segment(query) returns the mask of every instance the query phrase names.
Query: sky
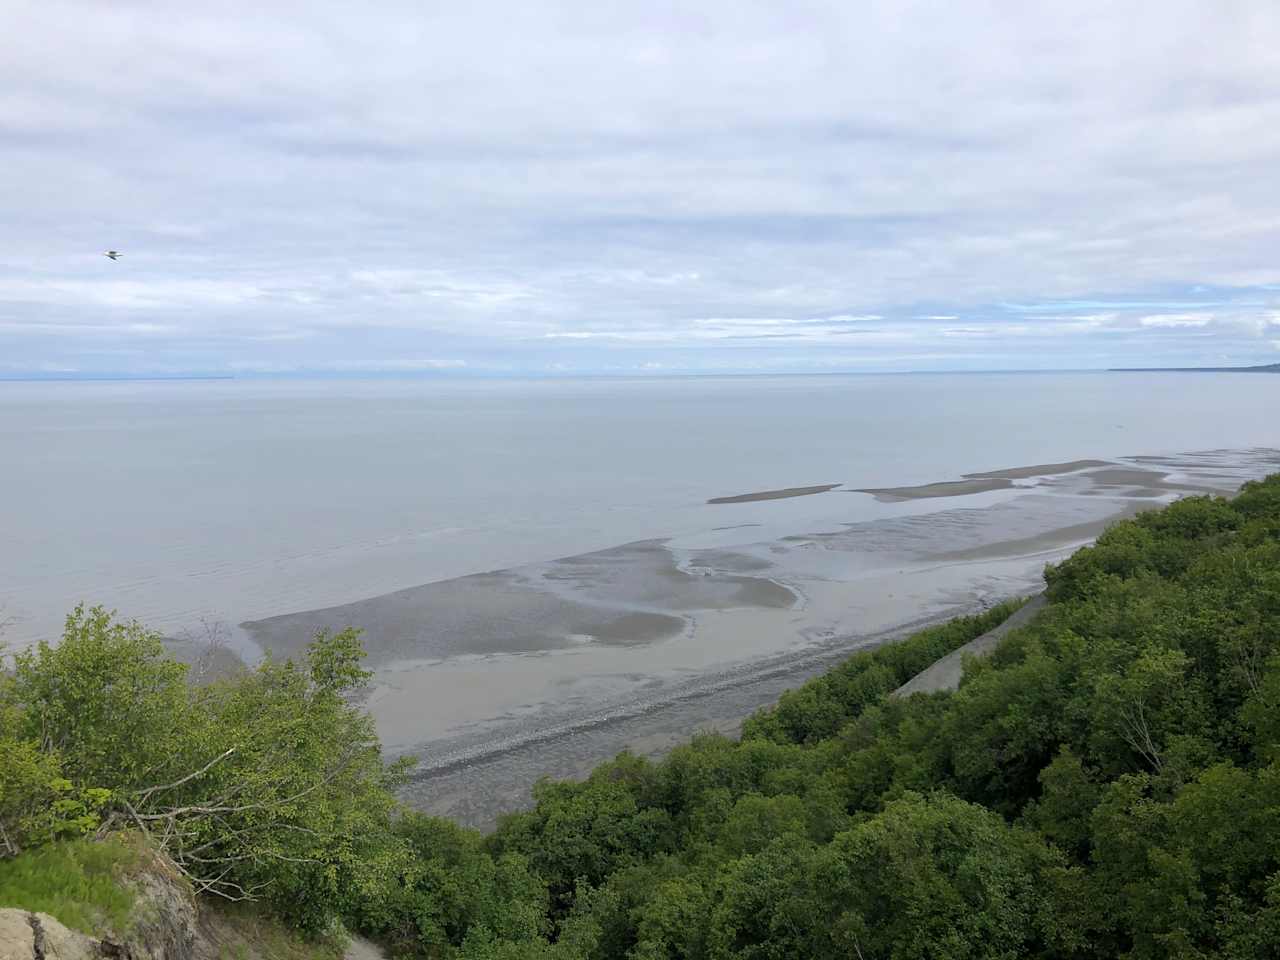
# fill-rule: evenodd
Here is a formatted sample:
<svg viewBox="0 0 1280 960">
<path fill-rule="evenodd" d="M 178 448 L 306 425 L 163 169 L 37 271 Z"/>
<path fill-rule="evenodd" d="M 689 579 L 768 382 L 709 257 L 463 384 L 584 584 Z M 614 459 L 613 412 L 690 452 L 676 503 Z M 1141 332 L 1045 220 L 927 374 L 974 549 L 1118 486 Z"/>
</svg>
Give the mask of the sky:
<svg viewBox="0 0 1280 960">
<path fill-rule="evenodd" d="M 1086 368 L 1280 363 L 1280 4 L 1272 0 L 985 2 L 522 2 L 249 2 L 5 0 L 0 13 L 0 376 L 396 373 L 534 375 Z"/>
</svg>

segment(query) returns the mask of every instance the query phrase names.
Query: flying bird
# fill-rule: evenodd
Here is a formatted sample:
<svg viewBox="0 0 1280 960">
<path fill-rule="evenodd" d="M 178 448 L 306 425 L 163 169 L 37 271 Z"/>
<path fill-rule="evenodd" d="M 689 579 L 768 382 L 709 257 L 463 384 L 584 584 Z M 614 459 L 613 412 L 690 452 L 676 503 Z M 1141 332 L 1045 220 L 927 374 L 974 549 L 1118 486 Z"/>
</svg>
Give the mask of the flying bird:
<svg viewBox="0 0 1280 960">
<path fill-rule="evenodd" d="M 121 255 L 118 251 L 113 250 L 109 250 L 104 253 L 104 257 L 105 256 L 115 261 L 119 259 Z"/>
</svg>

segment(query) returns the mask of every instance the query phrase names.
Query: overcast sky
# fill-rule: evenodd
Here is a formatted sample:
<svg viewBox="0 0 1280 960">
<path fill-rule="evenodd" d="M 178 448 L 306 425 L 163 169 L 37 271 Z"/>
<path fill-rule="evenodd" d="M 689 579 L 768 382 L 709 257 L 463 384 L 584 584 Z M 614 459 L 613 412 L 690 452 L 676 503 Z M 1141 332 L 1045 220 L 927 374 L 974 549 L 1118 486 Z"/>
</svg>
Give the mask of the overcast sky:
<svg viewBox="0 0 1280 960">
<path fill-rule="evenodd" d="M 0 374 L 348 371 L 587 372 L 983 369 L 1280 362 L 1280 4 L 1276 0 L 1034 3 L 663 2 L 241 2 L 4 0 L 0 15 Z"/>
</svg>

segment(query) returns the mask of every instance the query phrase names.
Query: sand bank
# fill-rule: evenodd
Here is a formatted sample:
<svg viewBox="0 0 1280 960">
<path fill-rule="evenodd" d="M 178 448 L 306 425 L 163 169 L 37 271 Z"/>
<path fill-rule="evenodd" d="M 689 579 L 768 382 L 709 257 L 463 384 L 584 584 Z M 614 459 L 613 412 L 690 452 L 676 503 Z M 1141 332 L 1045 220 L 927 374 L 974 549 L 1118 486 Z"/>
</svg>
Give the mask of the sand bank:
<svg viewBox="0 0 1280 960">
<path fill-rule="evenodd" d="M 1194 460 L 1185 461 L 1174 458 L 1131 458 L 1132 463 L 1085 459 L 1061 463 L 1044 464 L 962 475 L 965 479 L 935 482 L 921 485 L 884 488 L 858 488 L 852 492 L 871 494 L 882 502 L 958 497 L 1012 488 L 1015 480 L 1038 480 L 1031 487 L 1066 489 L 1081 495 L 1117 495 L 1129 498 L 1157 498 L 1173 493 L 1220 493 L 1234 489 L 1239 483 L 1238 474 L 1197 471 L 1198 482 L 1168 480 L 1172 471 L 1152 469 L 1148 464 L 1187 469 L 1193 467 Z"/>
<path fill-rule="evenodd" d="M 1044 476 L 1052 476 L 1075 472 L 1094 467 L 1105 467 L 1110 465 L 1109 461 L 1086 459 L 1066 462 L 1025 466 L 977 473 L 963 474 L 967 478 L 1027 479 Z"/>
<path fill-rule="evenodd" d="M 882 502 L 896 502 L 900 501 L 963 496 L 1010 488 L 1014 485 L 1011 480 L 999 478 L 971 479 L 937 482 L 923 485 L 885 488 L 857 488 L 853 492 L 872 494 Z"/>
<path fill-rule="evenodd" d="M 962 496 L 1010 488 L 1014 486 L 1013 481 L 1070 474 L 1093 468 L 1114 466 L 1110 461 L 1088 459 L 1067 462 L 1033 465 L 990 471 L 964 474 L 961 480 L 936 482 L 922 485 L 885 488 L 858 488 L 856 492 L 867 493 L 884 502 Z"/>
<path fill-rule="evenodd" d="M 579 648 L 584 645 L 647 645 L 670 640 L 690 632 L 695 611 L 740 608 L 791 608 L 797 601 L 796 593 L 772 579 L 704 566 L 691 570 L 681 569 L 661 541 L 644 541 L 559 560 L 432 583 L 349 604 L 247 622 L 241 626 L 259 644 L 278 653 L 296 653 L 318 630 L 360 627 L 371 666 L 405 660 L 428 661 L 466 655 L 527 654 Z"/>
<path fill-rule="evenodd" d="M 712 498 L 706 501 L 709 504 L 728 504 L 743 503 L 808 496 L 826 492 L 841 486 L 841 484 L 825 484 L 813 486 L 794 487 L 744 494 Z"/>
<path fill-rule="evenodd" d="M 1085 544 L 1095 539 L 1109 526 L 1120 519 L 1126 519 L 1146 509 L 1154 509 L 1158 504 L 1133 502 L 1106 519 L 1060 527 L 1034 536 L 990 542 L 963 549 L 939 552 L 932 557 L 940 561 L 977 561 L 1019 556 L 1034 556 L 1042 553 Z"/>
</svg>

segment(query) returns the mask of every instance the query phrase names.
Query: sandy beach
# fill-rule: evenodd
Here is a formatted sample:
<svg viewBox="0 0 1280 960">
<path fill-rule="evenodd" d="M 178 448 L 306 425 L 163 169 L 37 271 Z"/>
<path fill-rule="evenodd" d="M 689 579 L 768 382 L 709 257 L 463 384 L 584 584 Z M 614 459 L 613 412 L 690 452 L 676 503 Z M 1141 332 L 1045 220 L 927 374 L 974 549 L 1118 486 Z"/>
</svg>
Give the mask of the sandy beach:
<svg viewBox="0 0 1280 960">
<path fill-rule="evenodd" d="M 413 754 L 421 761 L 405 796 L 414 806 L 484 828 L 502 811 L 521 807 L 539 776 L 576 777 L 623 749 L 656 756 L 700 729 L 733 731 L 742 717 L 855 650 L 888 641 L 916 627 L 1040 590 L 1042 569 L 1095 537 L 1111 522 L 1181 495 L 1206 491 L 1229 492 L 1280 465 L 1280 451 L 1248 450 L 1009 467 L 911 487 L 840 492 L 892 501 L 882 517 L 784 533 L 766 514 L 792 497 L 832 490 L 841 485 L 783 488 L 727 498 L 709 507 L 731 521 L 702 534 L 655 538 L 545 562 L 436 582 L 344 605 L 245 622 L 242 629 L 262 648 L 284 654 L 296 652 L 320 628 L 362 627 L 375 679 L 367 700 L 389 754 Z"/>
</svg>

